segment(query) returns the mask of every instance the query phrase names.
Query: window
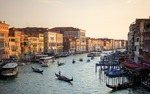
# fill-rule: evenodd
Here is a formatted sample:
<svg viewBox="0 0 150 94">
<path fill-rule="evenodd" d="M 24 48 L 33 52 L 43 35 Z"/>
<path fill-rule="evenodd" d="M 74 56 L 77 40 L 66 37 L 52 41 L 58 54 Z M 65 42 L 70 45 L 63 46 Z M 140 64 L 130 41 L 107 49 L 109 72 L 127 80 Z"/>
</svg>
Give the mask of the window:
<svg viewBox="0 0 150 94">
<path fill-rule="evenodd" d="M 14 45 L 12 46 L 11 47 L 12 51 L 16 51 L 17 47 Z"/>
<path fill-rule="evenodd" d="M 37 39 L 35 38 L 33 38 L 33 41 L 37 41 Z"/>
<path fill-rule="evenodd" d="M 15 39 L 15 42 L 19 42 L 19 39 Z"/>
<path fill-rule="evenodd" d="M 36 45 L 35 43 L 33 46 L 34 48 L 38 46 Z"/>
<path fill-rule="evenodd" d="M 139 42 L 139 38 L 137 38 L 136 41 Z"/>
<path fill-rule="evenodd" d="M 50 40 L 54 40 L 54 37 L 50 37 Z"/>
<path fill-rule="evenodd" d="M 2 49 L 3 48 L 4 50 L 4 40 L 2 39 L 0 39 L 0 49 Z"/>
<path fill-rule="evenodd" d="M 44 35 L 43 34 L 39 34 L 40 37 L 44 37 Z"/>
<path fill-rule="evenodd" d="M 4 37 L 6 35 L 4 33 L 0 33 L 0 37 Z"/>
<path fill-rule="evenodd" d="M 15 42 L 15 39 L 11 39 L 11 42 Z"/>
<path fill-rule="evenodd" d="M 136 46 L 134 50 L 136 51 Z"/>
</svg>

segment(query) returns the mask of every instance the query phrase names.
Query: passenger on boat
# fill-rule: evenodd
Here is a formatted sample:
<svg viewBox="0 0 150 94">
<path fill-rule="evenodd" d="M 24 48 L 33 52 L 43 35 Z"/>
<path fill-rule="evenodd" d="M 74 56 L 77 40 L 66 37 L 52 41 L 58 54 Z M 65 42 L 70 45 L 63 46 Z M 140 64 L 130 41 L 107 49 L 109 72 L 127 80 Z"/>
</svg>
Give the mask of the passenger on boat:
<svg viewBox="0 0 150 94">
<path fill-rule="evenodd" d="M 61 76 L 61 72 L 59 70 L 59 76 Z"/>
<path fill-rule="evenodd" d="M 72 63 L 75 63 L 75 60 L 73 59 Z"/>
<path fill-rule="evenodd" d="M 58 59 L 57 64 L 59 64 L 59 60 Z"/>
</svg>

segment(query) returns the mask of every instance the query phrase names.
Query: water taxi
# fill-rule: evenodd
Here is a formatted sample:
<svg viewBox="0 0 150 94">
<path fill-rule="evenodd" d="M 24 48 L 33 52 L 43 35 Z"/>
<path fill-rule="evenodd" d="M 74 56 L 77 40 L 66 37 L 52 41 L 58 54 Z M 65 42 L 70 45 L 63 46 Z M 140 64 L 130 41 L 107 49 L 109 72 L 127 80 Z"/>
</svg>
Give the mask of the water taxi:
<svg viewBox="0 0 150 94">
<path fill-rule="evenodd" d="M 8 63 L 2 67 L 2 70 L 1 75 L 5 77 L 8 77 L 17 75 L 19 70 L 18 69 L 18 64 L 16 63 Z"/>
<path fill-rule="evenodd" d="M 39 63 L 43 63 L 41 62 L 46 61 L 48 60 L 50 62 L 54 62 L 54 56 L 49 56 L 47 57 L 43 57 L 39 59 Z"/>
</svg>

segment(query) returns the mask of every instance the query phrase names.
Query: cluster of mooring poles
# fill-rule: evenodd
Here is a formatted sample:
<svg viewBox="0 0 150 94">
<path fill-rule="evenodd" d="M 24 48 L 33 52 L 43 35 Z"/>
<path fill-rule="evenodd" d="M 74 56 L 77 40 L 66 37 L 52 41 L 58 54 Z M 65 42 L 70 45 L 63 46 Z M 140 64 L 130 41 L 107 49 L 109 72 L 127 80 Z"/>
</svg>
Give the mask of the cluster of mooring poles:
<svg viewBox="0 0 150 94">
<path fill-rule="evenodd" d="M 118 61 L 100 61 L 100 62 L 95 64 L 95 72 L 97 72 L 97 67 L 99 67 L 99 77 L 102 81 L 107 82 L 105 83 L 113 86 L 119 85 L 117 84 L 122 84 L 128 82 L 129 79 L 126 77 L 126 73 L 123 69 L 122 71 L 122 68 L 119 63 Z"/>
</svg>

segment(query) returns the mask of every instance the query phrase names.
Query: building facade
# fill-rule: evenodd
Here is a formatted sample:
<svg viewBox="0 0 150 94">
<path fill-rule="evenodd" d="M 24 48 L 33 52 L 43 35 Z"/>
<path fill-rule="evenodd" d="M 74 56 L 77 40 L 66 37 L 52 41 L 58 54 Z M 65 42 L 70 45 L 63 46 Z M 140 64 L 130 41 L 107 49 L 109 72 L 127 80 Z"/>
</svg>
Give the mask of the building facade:
<svg viewBox="0 0 150 94">
<path fill-rule="evenodd" d="M 136 30 L 135 27 L 136 29 L 136 25 L 134 21 L 132 24 L 130 24 L 128 35 L 128 42 L 127 46 L 128 44 L 127 49 L 129 55 L 129 59 L 133 61 L 134 61 L 134 48 L 135 50 L 134 45 L 134 34 Z"/>
<path fill-rule="evenodd" d="M 3 21 L 0 21 L 0 60 L 3 58 L 9 58 L 9 40 L 8 42 L 9 38 L 8 39 L 9 28 L 8 30 L 9 25 L 4 22 L 6 21 L 1 22 Z"/>
<path fill-rule="evenodd" d="M 90 37 L 87 37 L 86 40 L 86 50 L 87 52 L 91 52 L 93 50 L 92 47 L 92 41 Z"/>
<path fill-rule="evenodd" d="M 40 53 L 44 52 L 44 34 L 39 34 L 38 40 L 39 38 L 39 43 L 38 46 L 39 44 L 38 51 Z"/>
<path fill-rule="evenodd" d="M 56 33 L 54 32 L 52 32 L 48 31 L 50 32 L 45 32 L 44 35 L 44 51 L 50 53 L 54 53 L 56 50 Z"/>
<path fill-rule="evenodd" d="M 29 54 L 30 52 L 35 53 L 39 53 L 39 49 L 40 51 L 39 46 L 39 38 L 37 37 L 28 37 L 29 49 Z"/>
<path fill-rule="evenodd" d="M 131 56 L 131 60 L 132 58 L 135 62 L 140 63 L 144 61 L 142 60 L 146 57 L 144 57 L 144 52 L 146 55 L 147 48 L 145 48 L 147 44 L 146 40 L 147 40 L 148 35 L 145 35 L 148 33 L 145 33 L 149 30 L 145 27 L 146 25 L 146 24 L 150 22 L 150 18 L 144 18 L 142 19 L 136 19 L 135 22 L 134 22 L 130 25 L 129 30 L 130 30 L 128 34 L 128 51 Z"/>
<path fill-rule="evenodd" d="M 144 27 L 143 38 L 143 60 L 147 62 L 150 62 L 150 22 L 147 22 Z"/>
<path fill-rule="evenodd" d="M 30 47 L 29 43 L 29 39 L 27 34 L 26 36 L 22 31 L 21 40 L 21 53 L 23 54 L 27 54 L 29 51 L 29 47 Z"/>
<path fill-rule="evenodd" d="M 28 27 L 24 28 L 16 28 L 22 32 L 22 40 L 21 38 L 22 42 L 21 40 L 22 44 L 21 42 L 22 53 L 28 53 L 30 51 L 37 53 L 38 52 L 39 53 L 44 52 L 44 33 L 47 32 L 48 32 L 48 28 L 36 27 Z M 35 45 L 37 42 L 38 40 L 38 45 L 37 46 Z M 34 40 L 28 40 L 30 39 L 30 38 Z M 35 38 L 39 38 L 37 39 L 35 41 Z M 31 41 L 35 42 L 33 43 L 31 43 Z M 32 37 L 34 38 L 31 38 Z"/>
<path fill-rule="evenodd" d="M 63 52 L 63 34 L 50 30 L 49 31 L 44 33 L 44 50 L 49 53 L 53 53 L 58 54 L 62 52 Z"/>
<path fill-rule="evenodd" d="M 76 44 L 75 49 L 76 47 L 76 52 L 85 52 L 86 50 L 86 38 L 85 34 L 86 36 L 86 31 L 84 30 L 72 27 L 56 27 L 51 29 L 51 30 L 58 32 L 62 34 L 63 34 L 64 40 L 64 45 L 65 44 L 68 44 L 66 43 L 65 43 L 66 41 L 65 40 L 69 40 L 67 39 L 72 37 L 75 38 L 76 43 L 74 44 Z M 69 49 L 65 49 L 63 50 L 69 51 Z M 70 46 L 70 44 L 67 45 Z M 65 48 L 65 45 L 64 46 Z"/>
<path fill-rule="evenodd" d="M 60 53 L 63 52 L 63 34 L 59 33 L 56 33 L 56 53 Z"/>
<path fill-rule="evenodd" d="M 14 28 L 10 28 L 9 31 L 9 55 L 12 56 L 19 56 L 21 53 L 21 38 L 22 32 Z"/>
</svg>

